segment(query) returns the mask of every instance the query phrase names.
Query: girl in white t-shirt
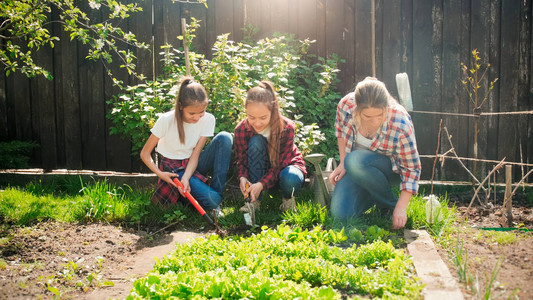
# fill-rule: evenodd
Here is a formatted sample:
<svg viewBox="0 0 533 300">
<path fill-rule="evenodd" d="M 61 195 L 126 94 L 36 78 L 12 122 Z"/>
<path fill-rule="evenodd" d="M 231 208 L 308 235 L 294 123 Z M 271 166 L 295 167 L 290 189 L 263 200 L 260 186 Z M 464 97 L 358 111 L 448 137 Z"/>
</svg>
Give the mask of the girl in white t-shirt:
<svg viewBox="0 0 533 300">
<path fill-rule="evenodd" d="M 215 122 L 215 117 L 206 111 L 208 100 L 205 88 L 190 77 L 186 77 L 181 83 L 177 97 L 175 110 L 162 114 L 151 130 L 151 135 L 142 149 L 140 156 L 144 163 L 159 177 L 158 186 L 152 197 L 152 202 L 165 204 L 176 203 L 180 197 L 178 189 L 171 178 L 178 177 L 184 186 L 185 190 L 190 192 L 203 208 L 207 210 L 216 209 L 220 211 L 219 205 L 222 200 L 222 194 L 225 188 L 226 176 L 228 170 L 232 147 L 232 136 L 226 132 L 219 132 L 204 150 L 204 147 L 208 138 L 214 136 Z M 151 159 L 151 154 L 154 149 L 161 155 L 161 159 L 159 169 Z M 211 186 L 207 185 L 207 172 L 212 172 Z"/>
</svg>

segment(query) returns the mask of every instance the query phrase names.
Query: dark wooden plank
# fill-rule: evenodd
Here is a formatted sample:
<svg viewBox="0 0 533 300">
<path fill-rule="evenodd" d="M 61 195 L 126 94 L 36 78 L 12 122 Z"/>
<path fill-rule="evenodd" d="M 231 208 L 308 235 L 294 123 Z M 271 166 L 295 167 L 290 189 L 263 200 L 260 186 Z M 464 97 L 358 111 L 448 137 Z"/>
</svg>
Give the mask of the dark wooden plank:
<svg viewBox="0 0 533 300">
<path fill-rule="evenodd" d="M 529 97 L 530 93 L 529 86 L 531 79 L 529 66 L 531 65 L 530 57 L 531 45 L 530 35 L 531 21 L 531 1 L 523 1 L 521 4 L 520 13 L 519 58 L 519 67 L 518 98 L 517 109 L 520 111 L 525 111 L 529 110 Z M 527 162 L 527 156 L 532 139 L 528 130 L 528 119 L 533 121 L 533 117 L 530 115 L 519 115 L 517 119 L 519 131 L 518 130 L 519 140 L 519 161 L 523 162 Z M 516 168 L 515 175 L 516 181 L 524 175 L 528 170 L 528 168 L 522 167 L 520 168 Z"/>
<path fill-rule="evenodd" d="M 501 0 L 492 0 L 491 3 L 489 24 L 490 28 L 490 36 L 489 59 L 491 66 L 488 72 L 488 80 L 491 81 L 500 77 L 501 55 L 501 34 L 500 30 L 501 22 Z M 487 145 L 497 145 L 499 141 L 498 136 L 499 117 L 489 117 L 487 124 L 488 128 Z M 487 110 L 493 112 L 499 112 L 500 90 L 501 82 L 497 82 L 493 90 L 489 95 L 486 105 Z M 488 159 L 495 160 L 500 160 L 504 157 L 499 157 L 498 152 L 498 147 L 492 146 L 487 148 L 486 154 Z"/>
<path fill-rule="evenodd" d="M 510 1 L 502 1 L 501 8 L 501 57 L 500 80 L 500 99 L 499 108 L 501 112 L 509 112 L 517 110 L 518 87 L 519 52 L 517 50 L 519 46 L 520 16 L 520 0 Z M 516 116 L 507 115 L 499 117 L 498 146 L 498 156 L 502 158 L 505 157 L 507 161 L 519 161 L 517 145 L 519 141 L 517 133 L 518 129 L 516 121 Z"/>
<path fill-rule="evenodd" d="M 283 0 L 270 0 L 271 10 L 271 29 L 272 33 L 281 33 L 286 34 L 289 30 L 289 18 L 290 20 L 289 11 L 289 1 Z"/>
<path fill-rule="evenodd" d="M 56 128 L 56 146 L 57 168 L 66 168 L 66 158 L 65 135 L 65 125 L 64 127 L 65 118 L 59 116 L 64 116 L 64 107 L 65 99 L 63 93 L 63 80 L 72 80 L 72 78 L 65 78 L 62 73 L 62 62 L 60 58 L 63 56 L 61 47 L 57 42 L 53 49 L 54 65 L 53 63 L 54 81 L 54 93 L 56 112 L 55 110 Z M 54 23 L 52 34 L 59 35 L 63 32 L 61 23 Z M 54 7 L 52 7 L 52 18 L 55 20 L 59 19 L 59 11 Z M 65 42 L 69 42 L 68 38 Z M 59 43 L 61 43 L 60 39 Z"/>
<path fill-rule="evenodd" d="M 207 45 L 207 8 L 203 5 L 193 5 L 186 11 L 190 12 L 186 19 L 189 20 L 193 17 L 198 20 L 200 20 L 200 27 L 196 29 L 195 35 L 197 36 L 193 39 L 192 46 L 192 51 L 205 54 L 205 53 L 210 52 L 212 45 Z M 180 46 L 182 45 L 181 41 L 177 41 Z"/>
<path fill-rule="evenodd" d="M 144 49 L 135 49 L 137 59 L 136 64 L 136 72 L 139 74 L 143 74 L 147 79 L 152 80 L 154 79 L 153 64 L 154 54 L 152 36 L 152 0 L 146 0 L 141 2 L 137 3 L 142 9 L 142 11 L 131 15 L 130 20 L 130 25 L 132 32 L 134 32 L 138 41 L 143 42 L 151 46 L 152 51 Z M 156 50 L 155 53 L 159 53 Z M 168 16 L 172 18 L 173 16 Z"/>
<path fill-rule="evenodd" d="M 230 33 L 229 38 L 230 40 L 233 39 L 232 33 L 233 33 L 233 0 L 217 0 L 216 7 L 215 6 L 216 14 L 215 12 L 216 18 L 215 22 L 216 30 L 216 34 L 219 35 L 223 34 Z"/>
<path fill-rule="evenodd" d="M 317 55 L 320 57 L 326 57 L 326 28 L 329 24 L 326 23 L 326 0 L 317 0 L 316 3 L 317 4 L 316 11 L 316 24 L 317 40 L 316 44 L 317 48 Z"/>
<path fill-rule="evenodd" d="M 211 49 L 215 42 L 217 37 L 216 30 L 216 2 L 215 0 L 207 0 L 208 6 L 205 23 L 206 29 L 206 42 L 208 53 L 207 51 L 206 58 L 208 59 L 212 59 L 212 53 Z"/>
<path fill-rule="evenodd" d="M 326 3 L 325 22 L 326 26 L 325 31 L 325 43 L 326 51 L 325 56 L 329 58 L 335 54 L 341 57 L 345 57 L 345 48 L 346 50 L 345 41 L 346 37 L 345 26 L 345 22 L 344 1 L 327 0 Z M 343 65 L 338 66 L 340 71 L 337 75 L 341 78 L 345 76 L 345 73 L 349 70 Z"/>
<path fill-rule="evenodd" d="M 413 28 L 412 30 L 413 22 L 413 0 L 402 0 L 401 5 L 401 46 L 401 54 L 402 58 L 401 65 L 401 72 L 405 72 L 408 74 L 409 78 L 413 78 L 414 74 L 413 69 Z M 415 103 L 415 99 L 413 99 L 413 105 Z"/>
<path fill-rule="evenodd" d="M 105 116 L 105 100 L 103 91 L 104 73 L 103 67 L 101 62 L 88 61 L 84 59 L 87 56 L 88 46 L 80 44 L 78 56 L 80 58 L 79 65 L 80 101 L 80 111 L 82 151 L 82 168 L 93 170 L 104 170 L 106 166 L 106 152 L 105 139 L 106 135 Z M 96 22 L 101 19 L 101 15 L 93 10 L 87 9 L 88 5 L 84 3 L 80 3 L 81 7 L 88 11 L 92 11 L 87 15 L 90 19 Z"/>
<path fill-rule="evenodd" d="M 442 42 L 443 46 L 442 57 L 442 111 L 453 113 L 467 113 L 458 110 L 466 102 L 468 107 L 469 99 L 461 83 L 461 79 L 462 73 L 460 68 L 461 58 L 461 36 L 462 28 L 465 24 L 461 23 L 462 17 L 462 0 L 443 1 L 443 13 L 444 17 Z M 446 126 L 452 137 L 453 142 L 459 155 L 463 156 L 468 153 L 468 149 L 458 144 L 468 141 L 468 131 L 463 129 L 464 124 L 459 126 L 460 122 L 468 122 L 471 120 L 465 117 L 447 116 L 440 116 L 443 120 L 443 126 Z M 459 167 L 458 163 L 453 160 L 448 160 L 443 167 L 436 169 L 436 176 L 447 178 L 453 178 L 461 173 L 456 174 Z M 450 147 L 444 132 L 442 130 L 440 153 L 448 151 Z"/>
<path fill-rule="evenodd" d="M 271 37 L 273 33 L 272 29 L 271 12 L 271 0 L 255 0 L 260 3 L 260 16 L 261 24 L 259 28 L 259 36 L 260 38 Z"/>
<path fill-rule="evenodd" d="M 531 71 L 533 68 L 533 30 L 530 30 L 529 34 L 530 38 L 530 48 L 529 46 L 530 63 L 528 67 Z M 528 121 L 528 125 L 527 129 L 528 135 L 528 141 L 533 141 L 533 117 L 529 114 Z M 533 163 L 533 145 L 530 143 L 528 143 L 527 153 L 526 151 L 527 156 L 526 163 Z M 528 110 L 533 110 L 533 93 L 530 93 L 528 99 L 529 107 L 528 105 Z M 530 75 L 529 90 L 533 92 L 533 79 Z M 527 17 L 529 18 L 533 17 L 533 9 L 530 8 L 530 15 Z M 528 178 L 528 182 L 533 182 L 533 178 Z"/>
<path fill-rule="evenodd" d="M 381 4 L 382 26 L 383 30 L 382 39 L 382 53 L 380 61 L 382 61 L 382 72 L 380 77 L 386 85 L 390 93 L 398 100 L 398 94 L 396 84 L 396 74 L 401 72 L 402 51 L 401 44 L 401 1 L 394 1 Z"/>
<path fill-rule="evenodd" d="M 243 27 L 244 29 L 244 7 L 243 0 L 234 0 L 233 3 L 233 40 L 237 42 L 238 42 L 242 41 L 244 34 Z"/>
<path fill-rule="evenodd" d="M 243 0 L 243 10 L 244 16 L 243 21 L 244 27 L 252 26 L 260 30 L 262 26 L 261 21 L 261 13 L 263 9 L 261 6 L 261 2 L 256 0 Z M 259 33 L 254 37 L 255 38 L 259 38 Z"/>
<path fill-rule="evenodd" d="M 477 49 L 482 59 L 480 62 L 482 66 L 481 70 L 484 71 L 490 61 L 488 56 L 490 36 L 484 33 L 489 32 L 490 4 L 490 0 L 472 1 L 471 18 L 471 49 Z M 488 132 L 488 118 L 485 117 L 478 120 L 478 158 L 483 159 L 487 157 L 487 148 L 490 146 L 487 144 Z M 492 168 L 486 164 L 477 162 L 476 170 L 478 177 L 484 178 Z M 484 80 L 480 85 L 481 86 L 479 95 L 478 106 L 488 91 L 488 81 Z M 471 138 L 472 149 L 469 153 L 469 157 L 474 157 L 473 146 L 474 137 Z M 482 111 L 486 111 L 487 107 L 485 103 L 481 108 Z M 474 130 L 470 132 L 474 135 Z M 470 121 L 474 123 L 475 119 Z"/>
<path fill-rule="evenodd" d="M 437 62 L 440 57 L 441 53 L 437 50 L 440 43 L 441 32 L 439 32 L 442 20 L 441 1 L 414 0 L 413 3 L 413 15 L 415 16 L 413 24 L 413 65 L 414 75 L 411 82 L 412 96 L 416 101 L 415 110 L 428 111 L 440 111 L 440 79 L 439 74 L 441 66 Z M 439 118 L 434 115 L 418 114 L 413 117 L 414 124 L 416 132 L 419 154 L 434 154 L 436 149 Z M 427 159 L 422 159 L 422 170 L 432 170 L 433 160 Z M 422 172 L 422 178 L 429 178 L 431 171 Z"/>
<path fill-rule="evenodd" d="M 313 40 L 317 39 L 316 19 L 317 7 L 316 1 L 312 0 L 299 0 L 298 15 L 298 32 L 297 37 L 302 40 L 308 39 Z M 316 43 L 310 45 L 309 54 L 317 54 L 316 49 L 317 48 Z"/>
<path fill-rule="evenodd" d="M 31 93 L 33 120 L 32 119 L 33 131 L 33 136 L 40 144 L 39 148 L 41 165 L 43 169 L 54 169 L 57 167 L 56 142 L 56 125 L 54 87 L 54 82 L 42 76 L 38 76 L 31 79 Z M 53 49 L 49 46 L 45 45 L 38 50 L 34 49 L 34 58 L 37 63 L 53 75 Z M 44 26 L 48 31 L 52 33 L 52 26 L 51 24 Z M 51 18 L 51 14 L 48 14 L 47 18 Z"/>
<path fill-rule="evenodd" d="M 6 75 L 3 69 L 0 73 L 0 143 L 8 140 L 9 133 L 8 130 L 8 120 L 7 103 L 6 88 L 7 90 L 6 79 Z M 3 42 L 0 38 L 0 43 L 4 43 Z"/>
<path fill-rule="evenodd" d="M 340 84 L 339 89 L 342 95 L 354 90 L 355 84 L 355 0 L 349 0 L 344 2 L 344 11 L 345 9 L 344 18 L 345 22 L 344 35 L 345 49 L 344 56 L 345 62 L 339 66 L 343 71 Z"/>
<path fill-rule="evenodd" d="M 289 17 L 288 19 L 289 27 L 288 31 L 296 36 L 298 31 L 298 17 L 297 19 L 298 13 L 298 1 L 288 1 L 288 13 Z"/>
<path fill-rule="evenodd" d="M 57 116 L 58 148 L 62 148 L 59 157 L 59 162 L 60 166 L 64 163 L 64 168 L 73 169 L 81 169 L 82 165 L 82 134 L 80 124 L 81 119 L 80 110 L 80 94 L 78 60 L 83 60 L 85 56 L 81 55 L 78 58 L 78 41 L 70 41 L 69 33 L 62 30 L 59 32 L 60 42 L 56 43 L 54 60 L 55 66 L 56 94 Z"/>
<path fill-rule="evenodd" d="M 383 63 L 382 59 L 383 47 L 383 11 L 382 13 L 383 7 L 383 1 L 375 0 L 375 63 L 376 77 L 383 81 Z"/>
<path fill-rule="evenodd" d="M 371 45 L 372 41 L 371 30 L 371 1 L 356 0 L 355 9 L 355 84 L 368 76 L 372 76 L 372 49 Z"/>
</svg>

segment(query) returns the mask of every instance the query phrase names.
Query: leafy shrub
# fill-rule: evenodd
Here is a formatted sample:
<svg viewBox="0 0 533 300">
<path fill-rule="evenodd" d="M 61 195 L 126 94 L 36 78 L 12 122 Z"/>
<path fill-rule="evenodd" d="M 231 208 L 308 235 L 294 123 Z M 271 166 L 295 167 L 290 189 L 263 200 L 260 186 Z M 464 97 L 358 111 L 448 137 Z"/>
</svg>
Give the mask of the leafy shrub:
<svg viewBox="0 0 533 300">
<path fill-rule="evenodd" d="M 208 111 L 214 114 L 217 120 L 215 132 L 226 131 L 232 132 L 238 122 L 244 118 L 244 103 L 246 91 L 262 80 L 269 80 L 273 82 L 277 90 L 283 114 L 295 121 L 297 126 L 296 144 L 305 155 L 313 151 L 320 151 L 329 155 L 336 152 L 336 141 L 333 128 L 336 106 L 340 95 L 332 90 L 338 80 L 336 76 L 339 58 L 333 55 L 331 59 L 317 58 L 307 53 L 312 40 L 296 41 L 293 36 L 277 35 L 273 37 L 262 39 L 254 43 L 250 37 L 245 38 L 246 42 L 236 43 L 228 39 L 228 34 L 219 35 L 213 47 L 212 59 L 206 59 L 205 55 L 190 51 L 191 75 L 204 85 L 211 101 Z M 114 123 L 110 133 L 118 133 L 132 140 L 135 154 L 141 148 L 149 135 L 149 131 L 157 119 L 158 114 L 172 109 L 177 89 L 176 84 L 186 72 L 182 51 L 165 45 L 161 54 L 164 65 L 164 75 L 154 81 L 148 81 L 141 85 L 122 87 L 125 93 L 108 101 L 113 107 L 108 116 Z M 192 48 L 192 41 L 198 23 L 194 18 L 184 35 L 179 37 Z M 324 144 L 325 135 L 328 138 Z"/>
<path fill-rule="evenodd" d="M 34 142 L 13 141 L 9 142 L 0 142 L 0 169 L 28 168 L 29 155 L 32 149 L 39 145 Z"/>
</svg>

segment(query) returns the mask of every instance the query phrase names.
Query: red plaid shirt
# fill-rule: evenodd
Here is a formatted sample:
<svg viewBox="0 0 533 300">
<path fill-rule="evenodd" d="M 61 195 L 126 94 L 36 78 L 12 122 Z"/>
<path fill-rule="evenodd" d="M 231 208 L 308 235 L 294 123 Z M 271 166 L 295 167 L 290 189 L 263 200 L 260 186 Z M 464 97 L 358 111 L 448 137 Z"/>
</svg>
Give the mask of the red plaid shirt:
<svg viewBox="0 0 533 300">
<path fill-rule="evenodd" d="M 284 168 L 290 165 L 293 165 L 302 171 L 304 176 L 307 174 L 304 160 L 302 155 L 294 143 L 295 129 L 295 125 L 293 121 L 283 116 L 283 120 L 285 125 L 281 133 L 280 144 L 280 161 L 277 168 L 270 168 L 260 180 L 265 188 L 271 188 L 277 183 L 279 174 Z M 235 153 L 238 170 L 238 176 L 248 178 L 248 145 L 250 138 L 256 134 L 258 134 L 248 122 L 246 118 L 238 124 L 234 130 L 235 136 Z"/>
<path fill-rule="evenodd" d="M 391 159 L 393 171 L 401 175 L 401 190 L 406 190 L 415 194 L 418 192 L 418 182 L 420 177 L 421 167 L 413 126 L 410 116 L 402 106 L 395 101 L 388 109 L 387 113 L 386 120 L 379 131 L 377 137 L 370 146 L 370 150 L 387 156 Z M 340 100 L 338 106 L 335 126 L 338 139 L 343 137 L 346 141 L 346 153 L 351 152 L 357 135 L 357 128 L 353 120 L 353 116 L 356 106 L 354 93 L 350 93 Z"/>
</svg>

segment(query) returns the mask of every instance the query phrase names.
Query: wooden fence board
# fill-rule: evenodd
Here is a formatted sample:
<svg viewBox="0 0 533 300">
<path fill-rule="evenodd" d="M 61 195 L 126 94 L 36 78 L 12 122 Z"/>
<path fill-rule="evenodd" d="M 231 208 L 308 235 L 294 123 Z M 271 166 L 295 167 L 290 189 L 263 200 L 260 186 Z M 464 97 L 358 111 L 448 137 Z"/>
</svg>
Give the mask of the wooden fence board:
<svg viewBox="0 0 533 300">
<path fill-rule="evenodd" d="M 371 8 L 370 1 L 356 0 L 355 7 L 355 84 L 368 76 L 372 76 L 371 46 L 371 40 L 372 42 L 371 33 L 370 14 Z"/>
<path fill-rule="evenodd" d="M 317 51 L 317 55 L 321 57 L 326 57 L 326 28 L 329 24 L 326 23 L 326 0 L 317 0 L 316 3 L 317 3 L 316 10 L 316 15 L 315 19 L 316 21 L 315 25 L 317 36 L 316 41 Z"/>
<path fill-rule="evenodd" d="M 292 1 L 288 1 L 288 23 L 289 25 L 288 32 L 294 34 L 296 37 L 298 30 L 298 17 L 297 19 L 298 13 L 298 2 L 299 1 L 296 0 Z"/>
<path fill-rule="evenodd" d="M 382 65 L 381 78 L 386 85 L 391 94 L 398 99 L 398 95 L 395 78 L 396 74 L 400 73 L 401 67 L 401 49 L 401 2 L 395 1 L 387 5 L 383 5 L 382 14 L 383 31 L 382 38 L 382 53 L 380 61 L 383 61 Z"/>
<path fill-rule="evenodd" d="M 346 47 L 345 42 L 345 28 L 344 1 L 328 0 L 326 3 L 325 22 L 326 26 L 325 35 L 325 39 L 326 51 L 325 56 L 329 58 L 334 54 L 338 55 L 340 57 L 346 57 L 345 52 Z M 338 76 L 344 76 L 345 68 L 341 68 Z"/>
<path fill-rule="evenodd" d="M 477 49 L 482 58 L 481 62 L 482 66 L 481 70 L 484 71 L 488 63 L 488 54 L 490 37 L 487 33 L 489 29 L 490 1 L 488 0 L 472 1 L 471 16 L 471 49 Z M 478 157 L 483 159 L 487 158 L 486 154 L 488 145 L 487 140 L 489 132 L 488 123 L 488 118 L 484 117 L 479 119 L 478 124 Z M 485 177 L 491 170 L 487 170 L 488 165 L 481 163 L 477 163 L 477 171 L 478 177 Z M 488 81 L 486 80 L 481 83 L 481 87 L 479 95 L 478 106 L 488 91 Z M 471 157 L 475 157 L 473 151 L 473 144 L 471 150 L 468 155 Z M 487 108 L 486 103 L 481 107 L 482 111 L 486 111 Z M 474 119 L 470 121 L 473 123 Z"/>
<path fill-rule="evenodd" d="M 345 9 L 344 17 L 345 21 L 344 28 L 344 58 L 345 62 L 339 65 L 339 69 L 342 69 L 343 75 L 344 80 L 341 81 L 338 88 L 341 94 L 342 95 L 346 94 L 354 89 L 355 85 L 355 24 L 354 20 L 355 12 L 355 0 L 346 0 L 344 4 L 344 11 Z"/>
<path fill-rule="evenodd" d="M 211 52 L 212 43 L 211 45 L 207 45 L 207 20 L 206 22 L 207 14 L 207 9 L 202 5 L 193 5 L 187 10 L 190 14 L 190 16 L 187 16 L 187 20 L 193 17 L 198 20 L 200 20 L 200 27 L 196 29 L 196 36 L 193 40 L 192 46 L 193 50 L 199 53 L 206 53 Z M 179 48 L 182 46 L 182 42 L 178 41 Z"/>
<path fill-rule="evenodd" d="M 527 127 L 528 136 L 527 134 L 528 148 L 526 154 L 526 162 L 533 163 L 533 145 L 529 142 L 533 140 L 533 116 L 529 114 L 528 119 L 528 129 Z M 533 30 L 530 30 L 529 35 L 530 40 L 529 47 L 530 51 L 529 54 L 530 57 L 529 66 L 530 73 L 533 67 L 533 51 L 530 50 L 533 49 Z M 530 92 L 528 96 L 528 110 L 533 110 L 533 81 L 530 75 L 529 90 Z M 533 9 L 530 7 L 530 15 L 527 17 L 529 18 L 533 17 Z"/>
<path fill-rule="evenodd" d="M 4 72 L 0 72 L 0 142 L 9 141 L 9 136 L 8 125 L 9 127 L 8 118 L 7 105 L 7 101 L 6 88 L 7 90 L 6 81 L 6 76 Z M 0 43 L 4 43 L 3 42 L 0 38 Z"/>
<path fill-rule="evenodd" d="M 271 16 L 271 29 L 272 33 L 284 33 L 288 32 L 289 28 L 289 18 L 290 20 L 289 11 L 289 2 L 284 0 L 270 0 L 271 10 L 270 14 Z"/>
<path fill-rule="evenodd" d="M 459 111 L 461 104 L 469 101 L 465 96 L 464 90 L 459 79 L 461 75 L 460 63 L 461 57 L 460 53 L 461 43 L 461 28 L 463 25 L 461 21 L 461 15 L 462 11 L 461 0 L 444 1 L 443 6 L 443 14 L 447 21 L 443 26 L 442 74 L 442 95 L 443 111 L 457 113 L 466 113 Z M 453 139 L 454 146 L 458 146 L 457 150 L 461 151 L 459 156 L 468 151 L 455 143 L 462 143 L 468 139 L 468 132 L 456 124 L 467 122 L 466 117 L 444 116 L 437 116 L 443 120 L 443 127 L 446 126 Z M 443 168 L 438 168 L 436 172 L 440 171 L 442 176 L 449 177 L 452 173 L 447 171 L 452 171 L 458 167 L 458 164 L 454 161 L 448 159 Z M 439 151 L 442 153 L 450 149 L 444 130 L 441 132 L 441 146 Z"/>
<path fill-rule="evenodd" d="M 433 1 L 419 0 L 413 1 L 413 13 L 416 17 L 413 23 L 413 70 L 415 70 L 411 86 L 412 90 L 412 97 L 416 100 L 415 104 L 416 110 L 427 111 L 438 111 L 439 104 L 437 100 L 436 93 L 440 92 L 435 85 L 435 70 L 441 66 L 435 64 L 434 41 L 434 27 L 439 25 L 433 23 L 439 21 L 435 19 L 435 11 L 438 4 Z M 436 147 L 436 141 L 438 132 L 435 131 L 435 123 L 438 126 L 439 119 L 433 115 L 419 114 L 413 116 L 417 139 L 419 153 L 435 153 Z M 423 172 L 431 173 L 433 160 L 422 159 L 422 166 Z M 432 67 L 427 67 L 429 63 Z"/>
<path fill-rule="evenodd" d="M 406 72 L 411 81 L 414 75 L 413 66 L 412 56 L 413 58 L 413 33 L 412 29 L 413 23 L 413 0 L 402 0 L 401 29 L 402 40 L 401 45 L 402 50 L 401 51 L 402 59 L 400 67 L 400 72 Z M 415 100 L 413 99 L 413 105 Z"/>
<path fill-rule="evenodd" d="M 521 111 L 526 111 L 530 109 L 529 104 L 529 97 L 530 93 L 529 86 L 531 80 L 530 76 L 529 67 L 531 63 L 529 55 L 531 40 L 530 42 L 529 30 L 531 27 L 531 1 L 521 2 L 520 14 L 519 55 L 519 63 L 518 102 L 517 109 Z M 533 119 L 530 115 L 517 115 L 518 123 L 518 128 L 519 142 L 520 146 L 518 159 L 523 162 L 527 159 L 528 148 L 533 141 L 528 134 L 528 119 Z M 517 169 L 515 174 L 518 173 L 515 178 L 521 178 L 528 170 L 523 167 Z"/>
<path fill-rule="evenodd" d="M 376 77 L 382 81 L 383 81 L 383 60 L 379 58 L 383 56 L 383 15 L 383 10 L 382 1 L 378 0 L 375 0 L 375 55 L 375 67 Z"/>
<path fill-rule="evenodd" d="M 232 36 L 234 41 L 238 42 L 242 41 L 244 34 L 243 27 L 244 29 L 244 5 L 243 0 L 234 0 L 233 3 L 233 32 Z"/>
<path fill-rule="evenodd" d="M 491 66 L 488 72 L 488 80 L 491 81 L 500 77 L 500 56 L 501 50 L 500 45 L 501 39 L 500 41 L 501 32 L 500 34 L 501 4 L 501 0 L 491 0 L 491 12 L 489 20 L 490 36 L 489 59 L 491 63 Z M 492 146 L 487 148 L 487 158 L 494 160 L 500 160 L 504 157 L 499 158 L 498 151 L 498 147 L 494 146 L 498 144 L 498 131 L 499 117 L 492 117 L 488 119 L 488 124 L 489 130 L 487 140 L 487 144 Z M 487 106 L 487 110 L 496 112 L 499 111 L 500 88 L 501 80 L 495 84 L 493 91 L 490 93 L 486 104 Z"/>
<path fill-rule="evenodd" d="M 297 37 L 302 40 L 304 40 L 307 38 L 311 40 L 317 40 L 317 31 L 315 25 L 315 20 L 317 11 L 316 4 L 315 0 L 299 0 L 298 15 L 298 32 Z M 312 43 L 309 49 L 309 54 L 316 54 L 316 43 Z"/>
<path fill-rule="evenodd" d="M 215 22 L 216 34 L 217 36 L 223 34 L 230 33 L 229 38 L 231 41 L 233 38 L 233 0 L 217 0 L 215 8 L 216 10 L 215 16 L 216 16 Z"/>
<path fill-rule="evenodd" d="M 163 73 L 163 64 L 161 60 L 162 56 L 159 54 L 164 51 L 161 47 L 168 44 L 175 48 L 179 48 L 182 44 L 176 37 L 181 34 L 181 18 L 182 16 L 179 3 L 174 3 L 170 0 L 166 0 L 162 1 L 153 1 L 154 19 L 153 30 L 154 42 L 153 53 L 155 65 L 154 67 L 155 75 L 158 76 Z"/>
<path fill-rule="evenodd" d="M 516 0 L 512 1 L 502 1 L 501 10 L 501 67 L 500 96 L 499 111 L 504 112 L 516 111 L 517 110 L 519 54 L 516 47 L 519 45 L 519 32 L 520 28 L 519 24 L 520 16 L 520 1 Z M 519 141 L 517 135 L 518 128 L 516 121 L 516 116 L 499 116 L 498 147 L 498 157 L 506 157 L 507 161 L 517 161 L 517 146 Z"/>
</svg>

